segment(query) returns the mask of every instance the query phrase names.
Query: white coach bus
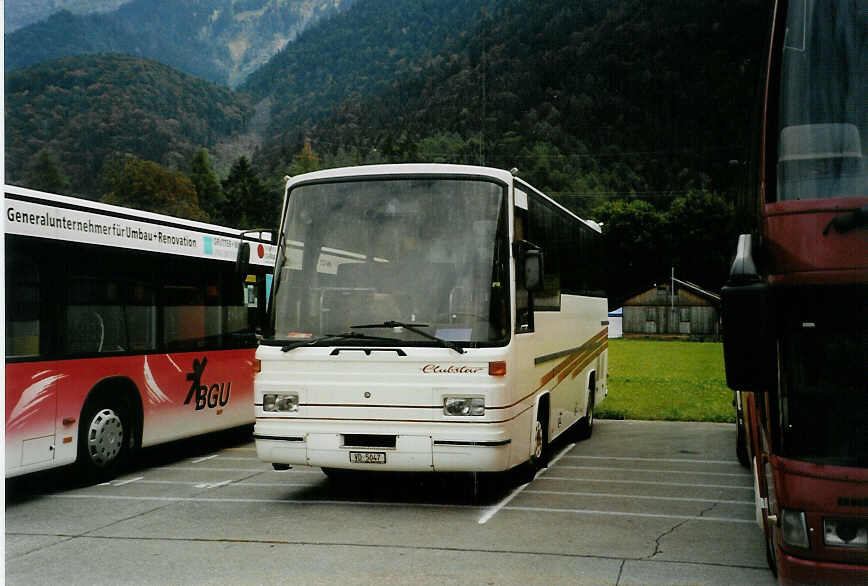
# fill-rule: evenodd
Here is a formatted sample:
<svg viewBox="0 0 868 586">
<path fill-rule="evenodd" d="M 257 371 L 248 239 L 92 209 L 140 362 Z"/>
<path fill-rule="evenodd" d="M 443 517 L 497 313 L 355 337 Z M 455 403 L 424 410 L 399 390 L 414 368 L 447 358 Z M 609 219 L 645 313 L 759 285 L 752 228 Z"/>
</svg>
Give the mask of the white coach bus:
<svg viewBox="0 0 868 586">
<path fill-rule="evenodd" d="M 566 432 L 585 438 L 592 432 L 594 406 L 607 395 L 607 301 L 602 287 L 601 228 L 581 219 L 509 172 L 489 168 L 451 165 L 405 164 L 333 169 L 297 176 L 287 181 L 270 312 L 271 330 L 256 352 L 260 370 L 255 379 L 255 442 L 259 458 L 282 470 L 293 464 L 322 467 L 328 475 L 339 469 L 422 471 L 504 471 L 526 463 L 528 469 L 546 465 L 550 442 Z"/>
</svg>

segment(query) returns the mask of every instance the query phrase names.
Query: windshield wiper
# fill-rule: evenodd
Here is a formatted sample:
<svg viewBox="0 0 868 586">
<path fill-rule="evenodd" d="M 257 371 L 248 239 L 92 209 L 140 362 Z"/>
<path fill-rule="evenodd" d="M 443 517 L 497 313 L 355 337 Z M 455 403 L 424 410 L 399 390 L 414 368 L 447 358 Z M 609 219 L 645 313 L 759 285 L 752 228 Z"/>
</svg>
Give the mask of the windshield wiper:
<svg viewBox="0 0 868 586">
<path fill-rule="evenodd" d="M 402 322 L 389 320 L 381 323 L 357 325 L 351 325 L 350 329 L 379 328 L 393 328 L 400 327 L 408 330 L 428 339 L 438 342 L 442 346 L 453 350 L 463 355 L 466 351 L 459 345 L 453 341 L 443 339 L 419 329 L 423 327 L 430 327 L 429 324 L 419 323 L 409 324 Z"/>
<path fill-rule="evenodd" d="M 307 340 L 299 340 L 290 342 L 282 345 L 280 349 L 284 352 L 288 352 L 296 348 L 303 347 L 311 347 L 350 339 L 354 340 L 381 341 L 392 343 L 400 342 L 400 340 L 393 338 L 376 336 L 372 336 L 360 333 L 350 331 L 338 334 L 329 334 Z"/>
</svg>

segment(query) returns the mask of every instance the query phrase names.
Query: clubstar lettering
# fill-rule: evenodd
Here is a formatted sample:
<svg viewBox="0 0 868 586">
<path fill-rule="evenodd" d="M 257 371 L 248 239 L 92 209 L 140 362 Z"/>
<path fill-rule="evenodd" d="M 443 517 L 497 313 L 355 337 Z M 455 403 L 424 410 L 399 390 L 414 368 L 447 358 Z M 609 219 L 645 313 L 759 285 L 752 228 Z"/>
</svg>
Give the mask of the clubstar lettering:
<svg viewBox="0 0 868 586">
<path fill-rule="evenodd" d="M 484 367 L 461 366 L 451 365 L 447 366 L 443 366 L 435 364 L 427 364 L 422 369 L 423 374 L 476 374 L 483 371 Z"/>
</svg>

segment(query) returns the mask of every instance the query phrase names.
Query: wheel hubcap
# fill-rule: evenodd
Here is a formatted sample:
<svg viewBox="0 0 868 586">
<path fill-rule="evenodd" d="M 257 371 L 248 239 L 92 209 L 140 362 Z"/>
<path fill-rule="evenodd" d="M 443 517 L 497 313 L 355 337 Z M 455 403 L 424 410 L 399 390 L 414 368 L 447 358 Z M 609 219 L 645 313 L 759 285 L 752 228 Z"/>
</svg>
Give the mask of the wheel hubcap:
<svg viewBox="0 0 868 586">
<path fill-rule="evenodd" d="M 535 425 L 534 436 L 534 457 L 538 459 L 541 457 L 543 449 L 543 432 L 542 425 L 540 421 L 536 421 Z"/>
<path fill-rule="evenodd" d="M 96 414 L 90 424 L 88 431 L 87 445 L 91 460 L 98 466 L 104 467 L 110 464 L 119 454 L 122 448 L 124 434 L 122 420 L 112 409 L 103 409 Z"/>
</svg>

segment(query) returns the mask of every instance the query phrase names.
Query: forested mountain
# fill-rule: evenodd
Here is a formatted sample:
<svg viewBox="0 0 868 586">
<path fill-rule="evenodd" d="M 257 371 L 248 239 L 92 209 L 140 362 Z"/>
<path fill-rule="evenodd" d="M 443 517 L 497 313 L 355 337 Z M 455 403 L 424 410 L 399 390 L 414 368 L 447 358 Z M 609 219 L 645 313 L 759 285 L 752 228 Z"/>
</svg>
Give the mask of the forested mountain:
<svg viewBox="0 0 868 586">
<path fill-rule="evenodd" d="M 112 11 L 130 0 L 6 0 L 3 11 L 4 21 L 4 31 L 10 32 L 45 19 L 52 14 L 64 9 L 76 14 L 83 14 Z"/>
<path fill-rule="evenodd" d="M 335 13 L 355 0 L 173 0 L 169 3 L 150 0 L 131 0 L 114 11 L 103 14 L 75 14 L 66 10 L 55 13 L 47 19 L 7 34 L 5 40 L 6 71 L 68 56 L 102 53 L 122 53 L 156 60 L 188 73 L 222 84 L 235 85 L 266 61 L 307 26 L 321 18 Z"/>
<path fill-rule="evenodd" d="M 345 102 L 366 103 L 380 94 L 388 92 L 403 78 L 420 74 L 440 55 L 451 38 L 462 36 L 474 31 L 468 25 L 476 20 L 482 6 L 498 4 L 500 0 L 362 0 L 343 12 L 310 28 L 251 76 L 240 88 L 260 98 L 271 95 L 273 102 L 271 128 L 275 134 L 295 133 L 298 127 L 308 125 L 331 113 L 338 104 Z"/>
<path fill-rule="evenodd" d="M 333 150 L 337 146 L 376 147 L 390 158 L 414 159 L 423 154 L 427 139 L 457 138 L 464 146 L 453 144 L 444 156 L 469 162 L 524 169 L 541 188 L 558 193 L 610 192 L 654 196 L 699 185 L 720 190 L 729 187 L 729 160 L 742 159 L 767 22 L 764 5 L 760 0 L 667 2 L 633 0 L 568 3 L 552 0 L 533 3 L 511 0 L 483 16 L 476 11 L 463 30 L 457 28 L 446 51 L 421 62 L 422 72 L 408 71 L 394 87 L 363 98 L 349 94 L 333 116 L 304 128 L 320 150 Z M 345 73 L 335 51 L 320 59 L 318 67 L 337 79 L 357 73 L 355 68 Z M 365 37 L 364 21 L 356 20 L 357 36 Z M 273 74 L 276 79 L 288 80 L 291 70 Z M 332 102 L 314 88 L 316 100 Z M 536 169 L 543 158 L 551 170 Z M 292 125 L 280 124 L 281 130 L 292 131 Z"/>
<path fill-rule="evenodd" d="M 99 178 L 105 161 L 112 156 L 131 153 L 169 168 L 185 169 L 197 148 L 210 146 L 219 140 L 244 129 L 252 110 L 248 102 L 230 90 L 180 72 L 159 63 L 126 56 L 74 56 L 6 74 L 5 91 L 6 119 L 6 182 L 27 186 L 39 151 L 50 153 L 69 182 L 72 192 L 92 198 L 100 197 Z"/>
<path fill-rule="evenodd" d="M 257 160 L 259 167 L 279 174 L 307 138 L 325 165 L 386 161 L 443 161 L 519 168 L 520 175 L 581 214 L 623 226 L 624 233 L 609 232 L 613 263 L 631 274 L 612 288 L 622 292 L 665 276 L 675 263 L 686 277 L 714 290 L 724 281 L 733 243 L 731 198 L 742 177 L 739 164 L 746 155 L 768 21 L 768 6 L 760 0 L 714 1 L 593 0 L 566 3 L 559 0 L 444 3 L 446 30 L 429 38 L 442 47 L 428 52 L 402 44 L 403 18 L 414 19 L 415 2 L 393 2 L 398 22 L 394 28 L 363 12 L 381 3 L 371 0 L 309 30 L 249 80 L 245 87 L 258 94 L 271 92 L 274 99 L 272 131 Z M 644 251 L 622 244 L 623 239 L 646 242 Z M 608 205 L 614 200 L 626 202 L 622 207 Z"/>
<path fill-rule="evenodd" d="M 554 0 L 310 0 L 309 6 L 338 11 L 308 28 L 247 79 L 241 95 L 150 62 L 111 56 L 66 59 L 6 74 L 7 175 L 21 185 L 51 153 L 75 190 L 93 197 L 101 195 L 96 182 L 105 161 L 124 153 L 184 171 L 196 147 L 210 147 L 241 131 L 254 138 L 232 144 L 231 201 L 243 201 L 246 192 L 232 186 L 247 185 L 254 174 L 264 183 L 248 191 L 272 204 L 279 199 L 279 177 L 310 168 L 373 162 L 434 161 L 517 167 L 521 176 L 584 216 L 604 221 L 615 295 L 646 286 L 675 267 L 679 276 L 715 290 L 723 282 L 734 241 L 732 196 L 745 155 L 768 22 L 768 4 L 762 0 L 585 0 L 579 3 Z M 212 72 L 217 49 L 204 47 L 203 38 L 219 35 L 221 19 L 255 12 L 260 22 L 271 8 L 244 12 L 244 8 L 281 5 L 295 0 L 182 0 L 156 3 L 134 0 L 117 12 L 133 11 L 143 33 L 164 23 L 182 58 Z M 50 45 L 85 36 L 95 43 L 112 35 L 90 37 L 87 21 L 66 16 L 28 42 Z M 217 1 L 228 8 L 203 27 L 199 12 Z M 131 38 L 141 50 L 152 37 L 136 37 L 114 21 L 114 36 Z M 6 60 L 14 51 L 7 36 Z M 184 5 L 181 15 L 164 11 Z M 98 49 L 124 50 L 111 44 Z"/>
</svg>

